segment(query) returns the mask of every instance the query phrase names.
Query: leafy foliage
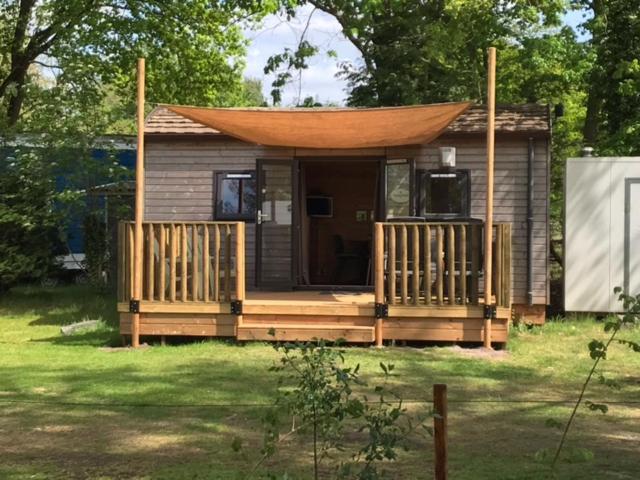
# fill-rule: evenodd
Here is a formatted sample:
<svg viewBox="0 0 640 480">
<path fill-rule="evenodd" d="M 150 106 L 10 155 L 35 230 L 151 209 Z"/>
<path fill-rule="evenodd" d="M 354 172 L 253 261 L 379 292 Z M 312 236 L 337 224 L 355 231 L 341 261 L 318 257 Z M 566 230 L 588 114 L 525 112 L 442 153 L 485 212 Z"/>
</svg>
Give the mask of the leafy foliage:
<svg viewBox="0 0 640 480">
<path fill-rule="evenodd" d="M 15 125 L 20 120 L 45 126 L 48 119 L 73 112 L 96 114 L 96 108 L 105 107 L 105 100 L 112 99 L 107 109 L 114 117 L 133 116 L 133 102 L 136 59 L 141 56 L 148 57 L 147 98 L 151 102 L 215 105 L 221 106 L 241 104 L 243 99 L 242 72 L 244 66 L 245 40 L 242 33 L 242 24 L 269 12 L 276 6 L 276 2 L 187 0 L 180 2 L 168 2 L 161 0 L 134 2 L 126 0 L 47 0 L 42 2 L 30 1 L 0 0 L 0 56 L 3 60 L 0 70 L 0 99 L 7 112 L 8 126 Z M 92 107 L 86 111 L 79 102 Z"/>
<path fill-rule="evenodd" d="M 22 281 L 42 279 L 56 269 L 53 253 L 61 252 L 62 244 L 59 228 L 61 213 L 54 208 L 56 193 L 49 166 L 40 161 L 39 154 L 31 149 L 20 149 L 12 151 L 4 146 L 5 162 L 0 169 L 0 252 L 0 292 Z"/>
<path fill-rule="evenodd" d="M 281 374 L 279 380 L 281 387 L 273 409 L 264 417 L 265 433 L 262 457 L 256 468 L 266 459 L 275 454 L 282 440 L 298 433 L 310 433 L 312 441 L 314 478 L 319 478 L 323 463 L 332 461 L 332 466 L 328 467 L 336 478 L 370 480 L 386 478 L 382 463 L 395 461 L 398 457 L 398 449 L 409 434 L 419 429 L 422 433 L 431 431 L 424 423 L 424 418 L 413 421 L 403 406 L 402 399 L 385 386 L 395 367 L 391 364 L 379 363 L 385 379 L 384 384 L 374 387 L 375 401 L 370 401 L 367 395 L 354 392 L 354 388 L 363 389 L 368 386 L 359 375 L 359 365 L 352 367 L 345 366 L 345 352 L 337 348 L 329 348 L 322 339 L 315 342 L 275 345 L 276 350 L 282 353 L 281 362 L 270 369 Z M 362 446 L 347 460 L 339 460 L 336 456 L 345 452 L 345 429 L 349 426 L 362 438 Z M 293 419 L 291 429 L 283 435 L 280 431 L 283 412 Z"/>
<path fill-rule="evenodd" d="M 482 0 L 477 2 L 460 1 L 416 2 L 407 0 L 395 2 L 334 0 L 314 0 L 309 3 L 335 17 L 343 27 L 343 33 L 359 51 L 362 56 L 362 64 L 342 63 L 340 75 L 347 80 L 349 89 L 348 104 L 356 106 L 377 106 L 402 105 L 484 97 L 486 82 L 485 52 L 488 46 L 497 45 L 502 50 L 518 49 L 521 42 L 539 36 L 539 28 L 557 25 L 565 3 L 559 0 L 549 0 L 542 2 Z M 297 69 L 305 58 L 318 52 L 303 38 L 297 51 L 288 54 L 297 60 Z"/>
<path fill-rule="evenodd" d="M 597 148 L 598 153 L 612 155 L 631 155 L 640 152 L 639 132 L 640 128 L 640 82 L 640 19 L 637 14 L 640 9 L 640 0 L 583 0 L 577 3 L 590 10 L 591 17 L 584 25 L 592 37 L 590 44 L 593 50 L 594 58 L 593 65 L 590 75 L 587 104 L 588 108 L 584 131 L 586 142 Z"/>
</svg>

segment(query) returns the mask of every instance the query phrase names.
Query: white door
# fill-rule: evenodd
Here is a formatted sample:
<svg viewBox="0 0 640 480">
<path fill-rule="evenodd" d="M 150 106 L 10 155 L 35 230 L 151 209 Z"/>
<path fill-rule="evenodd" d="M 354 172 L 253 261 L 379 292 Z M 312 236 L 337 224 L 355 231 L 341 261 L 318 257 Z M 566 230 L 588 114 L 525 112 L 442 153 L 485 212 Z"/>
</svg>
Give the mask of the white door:
<svg viewBox="0 0 640 480">
<path fill-rule="evenodd" d="M 631 178 L 626 179 L 625 192 L 625 261 L 624 270 L 625 289 L 628 294 L 632 295 L 636 295 L 640 294 L 640 178 Z"/>
</svg>

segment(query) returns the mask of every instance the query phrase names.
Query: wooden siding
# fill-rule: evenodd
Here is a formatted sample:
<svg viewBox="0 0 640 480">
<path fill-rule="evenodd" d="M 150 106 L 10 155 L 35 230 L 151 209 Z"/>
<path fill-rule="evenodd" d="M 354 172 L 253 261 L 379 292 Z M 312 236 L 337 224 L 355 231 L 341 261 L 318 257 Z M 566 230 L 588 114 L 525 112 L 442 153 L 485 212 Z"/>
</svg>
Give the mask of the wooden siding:
<svg viewBox="0 0 640 480">
<path fill-rule="evenodd" d="M 260 147 L 237 141 L 205 140 L 177 140 L 169 141 L 147 140 L 146 153 L 146 201 L 145 219 L 151 221 L 197 221 L 214 220 L 215 171 L 255 169 L 255 158 L 289 158 L 312 155 L 315 151 Z M 504 138 L 497 138 L 496 146 L 494 218 L 496 222 L 512 223 L 513 247 L 513 303 L 526 303 L 526 242 L 527 158 L 528 144 L 526 138 Z M 423 146 L 371 150 L 363 153 L 399 158 L 415 158 L 418 169 L 437 168 L 439 158 L 437 149 L 439 145 L 455 146 L 457 150 L 457 166 L 471 170 L 472 188 L 471 213 L 473 217 L 484 219 L 485 163 L 486 153 L 484 137 L 460 139 L 451 138 Z M 544 139 L 535 139 L 534 188 L 533 295 L 534 304 L 546 304 L 548 300 L 548 153 L 548 142 Z M 254 286 L 255 270 L 255 224 L 246 223 L 247 285 Z M 319 156 L 334 156 L 330 149 L 314 153 Z M 358 152 L 350 154 L 358 157 Z"/>
</svg>

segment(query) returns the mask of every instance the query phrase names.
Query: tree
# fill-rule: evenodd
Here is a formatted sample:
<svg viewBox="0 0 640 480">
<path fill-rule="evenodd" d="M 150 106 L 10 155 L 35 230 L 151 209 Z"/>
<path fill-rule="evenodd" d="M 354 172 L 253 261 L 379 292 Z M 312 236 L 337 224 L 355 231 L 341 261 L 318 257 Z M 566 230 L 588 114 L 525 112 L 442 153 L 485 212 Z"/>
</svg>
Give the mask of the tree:
<svg viewBox="0 0 640 480">
<path fill-rule="evenodd" d="M 267 102 L 262 91 L 262 82 L 260 79 L 252 78 L 245 78 L 243 85 L 243 100 L 242 102 L 243 106 L 250 106 L 257 107 L 266 106 Z"/>
<path fill-rule="evenodd" d="M 0 293 L 20 281 L 41 279 L 46 276 L 55 269 L 54 255 L 61 253 L 62 244 L 59 233 L 59 227 L 61 212 L 54 209 L 56 191 L 50 166 L 41 161 L 37 153 L 33 149 L 23 148 L 12 148 L 3 144 L 2 149 L 6 161 L 0 165 L 0 250 L 2 254 L 0 260 Z"/>
<path fill-rule="evenodd" d="M 148 101 L 229 105 L 240 103 L 242 96 L 242 75 L 245 42 L 240 25 L 243 19 L 257 17 L 269 11 L 271 2 L 190 0 L 175 2 L 156 0 L 141 2 L 126 0 L 0 0 L 0 55 L 3 61 L 0 70 L 0 98 L 7 113 L 7 126 L 15 126 L 26 112 L 31 117 L 38 117 L 42 104 L 29 98 L 41 90 L 34 82 L 35 66 L 40 65 L 53 71 L 55 96 L 92 98 L 94 103 L 103 99 L 107 88 L 113 89 L 126 102 L 132 103 L 136 57 L 147 56 L 149 64 L 147 79 Z"/>
<path fill-rule="evenodd" d="M 488 0 L 473 2 L 459 0 L 418 2 L 407 0 L 392 2 L 367 2 L 340 0 L 310 0 L 311 5 L 334 16 L 342 26 L 344 35 L 359 51 L 362 57 L 362 64 L 343 63 L 341 76 L 347 80 L 349 89 L 348 104 L 358 106 L 379 106 L 402 105 L 464 99 L 482 99 L 485 95 L 486 50 L 489 45 L 498 46 L 501 50 L 517 47 L 521 40 L 539 32 L 541 28 L 557 25 L 565 3 L 560 0 L 548 0 L 543 2 Z M 304 56 L 314 54 L 318 51 L 301 38 L 299 50 L 288 54 L 298 62 L 289 66 L 304 69 Z"/>
<path fill-rule="evenodd" d="M 606 154 L 631 155 L 640 152 L 640 83 L 640 19 L 637 14 L 640 9 L 640 0 L 582 0 L 576 3 L 591 11 L 591 18 L 585 22 L 584 26 L 591 35 L 590 43 L 595 57 L 590 74 L 587 102 L 587 111 L 584 129 L 584 137 L 586 142 Z"/>
</svg>

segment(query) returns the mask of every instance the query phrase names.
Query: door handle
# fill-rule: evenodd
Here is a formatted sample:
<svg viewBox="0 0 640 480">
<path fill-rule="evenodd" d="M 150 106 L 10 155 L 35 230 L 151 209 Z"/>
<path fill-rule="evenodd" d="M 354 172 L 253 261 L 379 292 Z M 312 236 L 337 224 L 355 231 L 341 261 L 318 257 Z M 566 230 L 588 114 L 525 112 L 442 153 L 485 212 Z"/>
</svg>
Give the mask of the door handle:
<svg viewBox="0 0 640 480">
<path fill-rule="evenodd" d="M 264 214 L 263 215 L 262 210 L 258 210 L 257 213 L 257 222 L 258 224 L 262 224 L 263 223 L 263 219 L 269 218 L 269 214 Z"/>
</svg>

